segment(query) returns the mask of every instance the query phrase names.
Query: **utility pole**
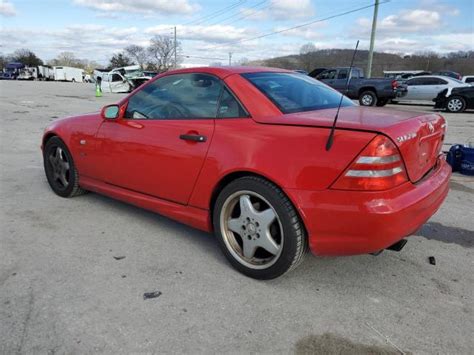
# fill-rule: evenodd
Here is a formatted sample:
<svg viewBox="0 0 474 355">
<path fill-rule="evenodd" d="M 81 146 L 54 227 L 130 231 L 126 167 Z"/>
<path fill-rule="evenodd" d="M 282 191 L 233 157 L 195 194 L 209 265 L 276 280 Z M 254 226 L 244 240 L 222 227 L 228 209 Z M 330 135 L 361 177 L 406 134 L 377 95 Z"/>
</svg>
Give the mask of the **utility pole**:
<svg viewBox="0 0 474 355">
<path fill-rule="evenodd" d="M 233 65 L 232 64 L 232 52 L 229 52 L 229 66 Z"/>
<path fill-rule="evenodd" d="M 373 53 L 375 37 L 377 20 L 379 1 L 380 0 L 375 0 L 373 19 L 372 26 L 369 52 L 367 70 L 366 77 L 369 78 L 371 77 L 372 65 L 373 57 Z"/>
<path fill-rule="evenodd" d="M 176 70 L 177 66 L 177 33 L 176 26 L 174 26 L 174 67 Z"/>
</svg>

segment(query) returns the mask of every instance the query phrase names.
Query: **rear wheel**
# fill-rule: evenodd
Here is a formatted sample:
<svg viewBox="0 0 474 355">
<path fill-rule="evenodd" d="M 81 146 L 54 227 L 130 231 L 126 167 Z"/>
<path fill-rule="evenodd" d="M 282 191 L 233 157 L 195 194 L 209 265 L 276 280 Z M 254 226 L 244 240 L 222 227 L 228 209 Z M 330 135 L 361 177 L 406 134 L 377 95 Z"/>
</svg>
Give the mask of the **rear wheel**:
<svg viewBox="0 0 474 355">
<path fill-rule="evenodd" d="M 365 106 L 373 106 L 377 104 L 377 97 L 374 91 L 369 90 L 361 93 L 359 97 L 359 101 L 360 105 Z"/>
<path fill-rule="evenodd" d="M 258 279 L 272 279 L 282 275 L 294 268 L 301 262 L 306 251 L 306 235 L 303 225 L 292 204 L 282 191 L 273 184 L 264 179 L 257 177 L 243 177 L 232 182 L 224 188 L 217 198 L 213 214 L 214 229 L 219 241 L 220 247 L 231 264 L 240 272 L 250 277 Z"/>
<path fill-rule="evenodd" d="M 377 107 L 381 107 L 385 106 L 388 102 L 388 99 L 379 99 L 376 104 Z"/>
<path fill-rule="evenodd" d="M 459 96 L 454 96 L 450 98 L 449 98 L 446 104 L 446 107 L 447 111 L 455 113 L 463 112 L 466 108 L 466 104 L 465 99 Z"/>
<path fill-rule="evenodd" d="M 43 153 L 44 167 L 48 182 L 54 192 L 61 197 L 71 197 L 83 194 L 86 191 L 79 187 L 79 181 L 78 174 L 71 155 L 68 149 L 62 140 L 58 137 L 52 137 L 45 145 Z"/>
</svg>

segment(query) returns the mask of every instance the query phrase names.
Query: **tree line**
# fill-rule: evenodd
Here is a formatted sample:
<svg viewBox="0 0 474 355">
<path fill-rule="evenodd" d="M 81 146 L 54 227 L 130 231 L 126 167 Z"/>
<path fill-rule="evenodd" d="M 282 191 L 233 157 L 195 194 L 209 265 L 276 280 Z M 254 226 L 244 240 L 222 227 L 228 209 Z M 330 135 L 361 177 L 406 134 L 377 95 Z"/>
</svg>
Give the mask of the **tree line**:
<svg viewBox="0 0 474 355">
<path fill-rule="evenodd" d="M 112 55 L 104 69 L 120 67 L 131 65 L 139 65 L 141 69 L 146 70 L 162 72 L 178 65 L 181 61 L 181 43 L 177 42 L 176 64 L 175 61 L 175 47 L 174 42 L 169 36 L 164 36 L 156 35 L 150 39 L 150 43 L 148 46 L 130 45 L 126 47 L 121 51 Z M 12 53 L 5 55 L 0 52 L 0 70 L 4 68 L 7 63 L 14 62 L 19 62 L 27 66 L 49 65 L 52 66 L 67 66 L 81 68 L 90 74 L 96 68 L 105 67 L 95 61 L 77 58 L 72 52 L 62 52 L 54 59 L 45 62 L 32 51 L 28 49 L 19 49 Z"/>
<path fill-rule="evenodd" d="M 427 52 L 421 52 L 410 55 L 386 53 L 382 52 L 374 52 L 372 71 L 372 76 L 382 76 L 384 70 L 420 70 L 433 72 L 443 70 L 451 70 L 466 75 L 474 74 L 474 51 L 461 51 L 444 54 L 429 51 Z M 349 66 L 353 54 L 353 50 L 347 49 L 317 49 L 311 42 L 301 47 L 299 54 L 278 57 L 257 61 L 252 61 L 244 60 L 242 64 L 251 65 L 261 65 L 295 70 L 296 69 L 302 69 L 309 72 L 316 68 L 326 68 L 344 66 Z M 354 62 L 354 66 L 361 67 L 365 70 L 367 66 L 368 56 L 368 50 L 359 50 L 356 55 Z"/>
</svg>

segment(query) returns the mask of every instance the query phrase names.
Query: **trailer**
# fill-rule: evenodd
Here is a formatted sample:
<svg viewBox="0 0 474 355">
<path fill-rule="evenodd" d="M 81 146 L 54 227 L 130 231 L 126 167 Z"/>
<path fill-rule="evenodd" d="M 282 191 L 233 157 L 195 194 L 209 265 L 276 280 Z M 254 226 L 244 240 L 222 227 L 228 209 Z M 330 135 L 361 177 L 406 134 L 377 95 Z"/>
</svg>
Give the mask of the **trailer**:
<svg viewBox="0 0 474 355">
<path fill-rule="evenodd" d="M 62 66 L 55 66 L 54 69 L 54 80 L 57 81 L 81 82 L 83 82 L 83 76 L 84 70 L 79 68 L 70 67 Z"/>
<path fill-rule="evenodd" d="M 47 81 L 51 80 L 55 80 L 54 77 L 54 70 L 52 67 L 48 66 L 38 66 L 38 74 L 37 79 L 40 80 Z"/>
</svg>

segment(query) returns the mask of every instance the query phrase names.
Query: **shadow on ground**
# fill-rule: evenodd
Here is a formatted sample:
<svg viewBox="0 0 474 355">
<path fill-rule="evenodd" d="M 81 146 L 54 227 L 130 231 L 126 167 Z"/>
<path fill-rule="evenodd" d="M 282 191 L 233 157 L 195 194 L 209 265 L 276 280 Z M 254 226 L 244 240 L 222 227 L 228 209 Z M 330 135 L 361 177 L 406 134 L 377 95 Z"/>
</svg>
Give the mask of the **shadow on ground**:
<svg viewBox="0 0 474 355">
<path fill-rule="evenodd" d="M 322 335 L 312 335 L 299 340 L 296 344 L 295 352 L 297 355 L 316 354 L 327 354 L 350 355 L 356 354 L 379 355 L 391 355 L 400 354 L 400 352 L 394 349 L 372 345 L 368 345 L 356 343 L 334 334 L 327 333 Z"/>
<path fill-rule="evenodd" d="M 422 226 L 416 233 L 416 234 L 424 237 L 428 239 L 436 240 L 447 243 L 453 243 L 458 244 L 464 247 L 470 248 L 474 248 L 474 231 L 454 227 L 446 226 L 442 224 L 435 222 L 429 222 Z"/>
</svg>

